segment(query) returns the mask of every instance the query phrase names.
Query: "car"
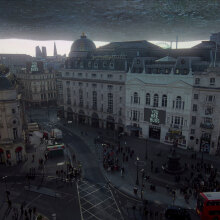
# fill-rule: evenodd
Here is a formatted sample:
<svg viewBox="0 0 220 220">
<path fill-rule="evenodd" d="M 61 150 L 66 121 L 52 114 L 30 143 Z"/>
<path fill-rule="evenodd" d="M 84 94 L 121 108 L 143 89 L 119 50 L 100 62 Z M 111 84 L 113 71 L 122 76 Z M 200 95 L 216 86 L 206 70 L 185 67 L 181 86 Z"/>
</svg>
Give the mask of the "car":
<svg viewBox="0 0 220 220">
<path fill-rule="evenodd" d="M 165 216 L 167 220 L 191 220 L 191 218 L 189 212 L 187 211 L 188 210 L 177 206 L 172 206 L 168 207 L 165 211 Z"/>
</svg>

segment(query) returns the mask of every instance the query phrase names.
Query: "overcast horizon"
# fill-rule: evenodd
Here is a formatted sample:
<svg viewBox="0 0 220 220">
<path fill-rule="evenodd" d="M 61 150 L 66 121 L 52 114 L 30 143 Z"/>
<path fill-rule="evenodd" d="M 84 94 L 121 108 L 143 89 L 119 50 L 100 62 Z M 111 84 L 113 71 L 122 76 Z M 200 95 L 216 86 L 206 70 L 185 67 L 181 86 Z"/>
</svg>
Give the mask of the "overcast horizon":
<svg viewBox="0 0 220 220">
<path fill-rule="evenodd" d="M 56 44 L 58 54 L 62 55 L 66 54 L 68 56 L 73 41 L 58 40 L 42 41 L 31 40 L 21 39 L 0 39 L 0 53 L 3 54 L 25 54 L 33 56 L 35 56 L 35 47 L 38 46 L 43 47 L 41 46 L 46 46 L 47 48 L 47 55 L 52 57 L 53 53 L 54 41 Z M 196 45 L 200 43 L 202 41 L 188 41 L 186 42 L 178 42 L 178 48 L 189 48 Z M 170 43 L 171 42 L 159 41 L 149 41 L 149 42 L 162 46 L 169 47 Z M 94 41 L 96 45 L 96 47 L 99 47 L 109 43 L 110 42 Z M 176 47 L 176 42 L 172 42 L 172 48 L 175 49 Z"/>
</svg>

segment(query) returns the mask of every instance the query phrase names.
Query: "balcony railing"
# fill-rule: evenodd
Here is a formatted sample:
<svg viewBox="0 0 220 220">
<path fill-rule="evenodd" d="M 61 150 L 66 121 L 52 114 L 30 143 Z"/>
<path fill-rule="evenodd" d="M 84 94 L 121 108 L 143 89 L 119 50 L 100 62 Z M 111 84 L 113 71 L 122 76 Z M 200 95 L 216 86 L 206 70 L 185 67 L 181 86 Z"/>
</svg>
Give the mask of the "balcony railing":
<svg viewBox="0 0 220 220">
<path fill-rule="evenodd" d="M 214 129 L 214 125 L 211 123 L 200 123 L 200 127 L 202 128 L 209 129 Z"/>
</svg>

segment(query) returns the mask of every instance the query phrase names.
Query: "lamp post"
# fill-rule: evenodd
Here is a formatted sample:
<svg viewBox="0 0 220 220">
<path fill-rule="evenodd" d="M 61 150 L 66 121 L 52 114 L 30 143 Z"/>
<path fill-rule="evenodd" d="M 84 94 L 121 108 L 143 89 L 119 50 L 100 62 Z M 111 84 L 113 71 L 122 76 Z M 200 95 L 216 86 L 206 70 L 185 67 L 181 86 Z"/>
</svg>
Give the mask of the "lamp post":
<svg viewBox="0 0 220 220">
<path fill-rule="evenodd" d="M 203 167 L 204 157 L 203 159 L 204 148 L 204 144 L 202 143 L 201 149 L 202 151 L 201 164 Z"/>
<path fill-rule="evenodd" d="M 137 162 L 136 160 L 137 165 L 136 163 L 137 167 L 137 174 L 136 181 L 136 185 L 139 185 L 139 181 L 138 170 L 139 166 L 138 168 L 139 157 L 137 157 Z"/>
<path fill-rule="evenodd" d="M 5 185 L 5 189 L 7 192 L 7 184 L 6 180 L 7 176 L 2 177 L 3 181 L 4 179 Z"/>
<path fill-rule="evenodd" d="M 145 147 L 146 147 L 145 150 L 145 158 L 147 161 L 148 157 L 148 140 L 146 138 Z"/>
</svg>

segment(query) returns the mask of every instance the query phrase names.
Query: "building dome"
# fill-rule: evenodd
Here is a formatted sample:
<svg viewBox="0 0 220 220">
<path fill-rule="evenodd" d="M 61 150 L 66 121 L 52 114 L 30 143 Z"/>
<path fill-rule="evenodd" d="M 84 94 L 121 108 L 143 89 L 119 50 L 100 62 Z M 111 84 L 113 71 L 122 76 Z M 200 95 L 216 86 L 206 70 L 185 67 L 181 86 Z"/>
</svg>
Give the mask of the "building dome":
<svg viewBox="0 0 220 220">
<path fill-rule="evenodd" d="M 87 38 L 85 34 L 83 33 L 81 36 L 81 38 L 77 40 L 72 44 L 71 49 L 69 55 L 69 57 L 76 57 L 80 56 L 79 57 L 87 55 L 87 52 L 91 52 L 97 49 L 96 48 L 96 47 L 93 41 Z"/>
</svg>

